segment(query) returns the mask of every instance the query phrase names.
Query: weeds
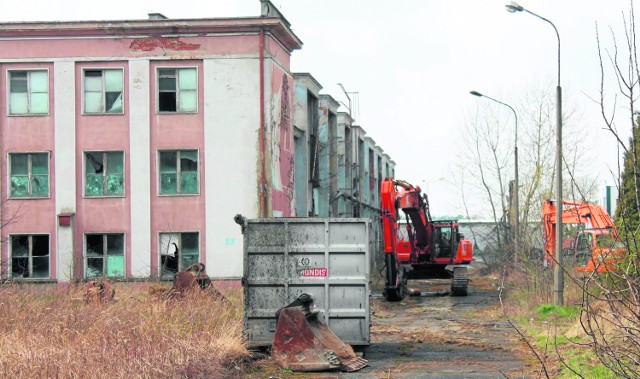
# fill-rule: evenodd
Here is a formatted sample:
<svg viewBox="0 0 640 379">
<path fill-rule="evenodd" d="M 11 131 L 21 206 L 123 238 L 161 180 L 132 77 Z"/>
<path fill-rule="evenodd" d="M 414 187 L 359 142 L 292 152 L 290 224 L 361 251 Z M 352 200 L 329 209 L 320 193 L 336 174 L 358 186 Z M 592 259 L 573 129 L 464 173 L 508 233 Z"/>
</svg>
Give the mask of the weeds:
<svg viewBox="0 0 640 379">
<path fill-rule="evenodd" d="M 86 304 L 83 298 L 83 288 L 72 287 L 64 292 L 55 287 L 4 285 L 0 290 L 0 376 L 15 378 L 49 377 L 68 378 L 90 377 L 97 378 L 225 378 L 234 376 L 235 364 L 249 356 L 242 339 L 242 310 L 240 294 L 232 292 L 224 295 L 231 301 L 223 303 L 204 293 L 194 292 L 181 301 L 163 301 L 149 284 L 115 284 L 117 301 L 109 304 Z"/>
</svg>

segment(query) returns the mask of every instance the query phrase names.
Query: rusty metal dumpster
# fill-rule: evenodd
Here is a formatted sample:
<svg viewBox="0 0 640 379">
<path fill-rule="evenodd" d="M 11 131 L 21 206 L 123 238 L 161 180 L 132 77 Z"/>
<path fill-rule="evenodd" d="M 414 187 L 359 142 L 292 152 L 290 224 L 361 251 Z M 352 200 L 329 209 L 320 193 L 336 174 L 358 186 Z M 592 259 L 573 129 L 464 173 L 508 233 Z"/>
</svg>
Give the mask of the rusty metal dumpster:
<svg viewBox="0 0 640 379">
<path fill-rule="evenodd" d="M 244 273 L 243 277 L 245 312 L 244 323 L 248 346 L 270 346 L 276 329 L 276 311 L 297 299 L 303 293 L 311 294 L 323 320 L 335 334 L 346 343 L 356 346 L 368 346 L 370 339 L 370 288 L 370 220 L 349 218 L 274 218 L 244 220 Z"/>
</svg>

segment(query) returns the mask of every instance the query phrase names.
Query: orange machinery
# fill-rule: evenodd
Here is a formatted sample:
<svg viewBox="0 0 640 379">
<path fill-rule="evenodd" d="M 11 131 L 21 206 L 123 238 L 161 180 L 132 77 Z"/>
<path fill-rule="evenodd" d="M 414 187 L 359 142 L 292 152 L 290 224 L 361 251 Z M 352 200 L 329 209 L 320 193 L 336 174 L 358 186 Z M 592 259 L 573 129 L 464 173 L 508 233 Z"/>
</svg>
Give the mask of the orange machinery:
<svg viewBox="0 0 640 379">
<path fill-rule="evenodd" d="M 467 268 L 473 259 L 472 244 L 470 240 L 465 240 L 458 230 L 457 220 L 433 221 L 430 214 L 427 196 L 423 194 L 419 186 L 414 186 L 404 181 L 387 178 L 381 183 L 381 202 L 386 271 L 384 297 L 391 301 L 401 301 L 406 294 L 407 279 L 421 279 L 452 278 L 451 290 L 454 295 L 466 295 L 468 286 Z M 405 223 L 401 218 L 400 209 L 404 213 Z"/>
<path fill-rule="evenodd" d="M 562 224 L 578 224 L 578 232 L 576 237 L 571 239 L 570 248 L 564 251 L 564 257 L 570 258 L 579 272 L 603 272 L 611 269 L 614 265 L 627 252 L 620 242 L 618 232 L 613 221 L 605 209 L 598 205 L 582 202 L 563 200 Z M 543 202 L 542 210 L 545 251 L 544 262 L 545 267 L 555 264 L 556 224 L 556 206 L 554 200 L 548 199 Z"/>
</svg>

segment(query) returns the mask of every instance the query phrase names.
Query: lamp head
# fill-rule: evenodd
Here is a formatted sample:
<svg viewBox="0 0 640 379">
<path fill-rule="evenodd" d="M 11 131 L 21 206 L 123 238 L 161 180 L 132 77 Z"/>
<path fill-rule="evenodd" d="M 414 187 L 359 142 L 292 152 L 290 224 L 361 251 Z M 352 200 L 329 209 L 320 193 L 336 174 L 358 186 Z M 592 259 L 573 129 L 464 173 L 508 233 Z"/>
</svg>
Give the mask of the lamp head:
<svg viewBox="0 0 640 379">
<path fill-rule="evenodd" d="M 476 91 L 470 91 L 470 94 L 478 97 L 483 97 L 483 94 L 480 93 Z"/>
<path fill-rule="evenodd" d="M 524 8 L 518 4 L 512 1 L 510 4 L 505 5 L 506 10 L 511 13 L 519 12 L 524 10 Z"/>
</svg>

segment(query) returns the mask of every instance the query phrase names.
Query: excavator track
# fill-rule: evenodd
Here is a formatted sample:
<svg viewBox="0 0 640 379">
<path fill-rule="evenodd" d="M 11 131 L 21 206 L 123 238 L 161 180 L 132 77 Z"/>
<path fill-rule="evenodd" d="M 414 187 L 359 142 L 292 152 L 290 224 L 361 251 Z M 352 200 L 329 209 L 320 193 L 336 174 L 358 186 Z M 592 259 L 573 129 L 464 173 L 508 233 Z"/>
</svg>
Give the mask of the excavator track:
<svg viewBox="0 0 640 379">
<path fill-rule="evenodd" d="M 453 275 L 451 287 L 451 292 L 453 296 L 467 296 L 468 292 L 468 283 L 469 281 L 468 276 L 468 272 L 467 267 L 455 267 L 453 270 Z"/>
<path fill-rule="evenodd" d="M 398 270 L 398 277 L 399 275 L 398 282 L 401 283 L 397 286 L 385 288 L 383 294 L 387 301 L 395 302 L 403 300 L 407 293 L 407 283 L 408 277 L 405 269 Z"/>
</svg>

